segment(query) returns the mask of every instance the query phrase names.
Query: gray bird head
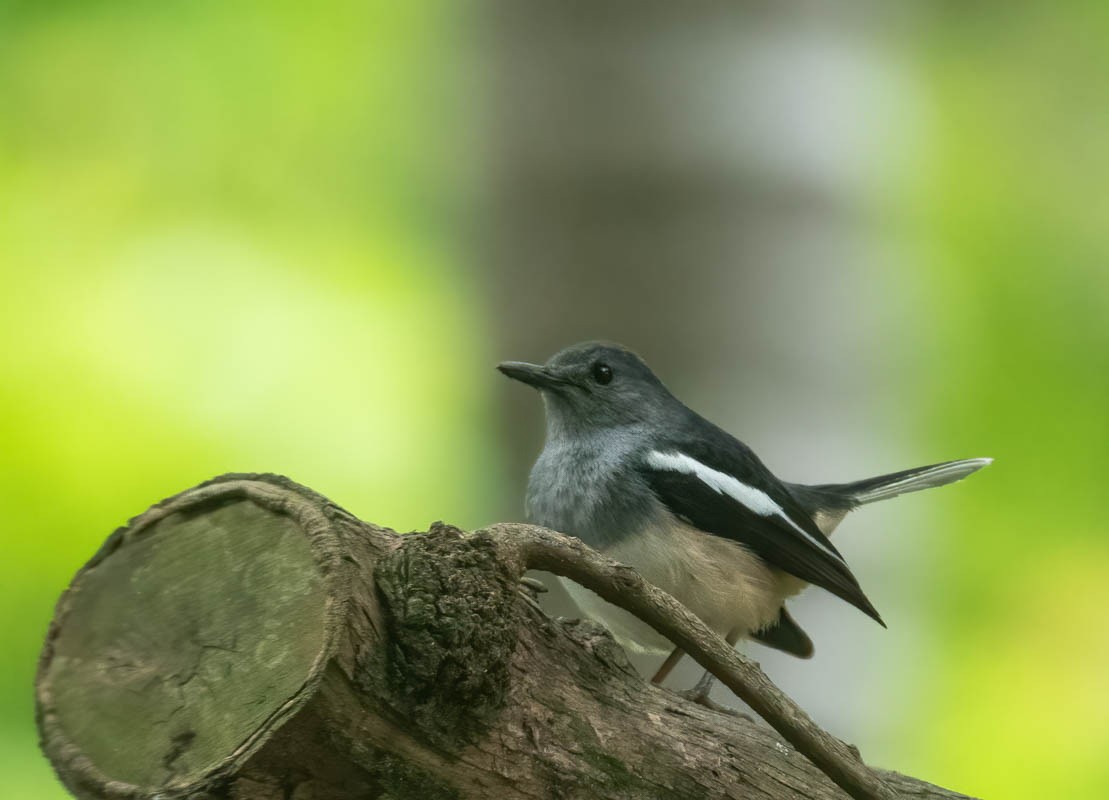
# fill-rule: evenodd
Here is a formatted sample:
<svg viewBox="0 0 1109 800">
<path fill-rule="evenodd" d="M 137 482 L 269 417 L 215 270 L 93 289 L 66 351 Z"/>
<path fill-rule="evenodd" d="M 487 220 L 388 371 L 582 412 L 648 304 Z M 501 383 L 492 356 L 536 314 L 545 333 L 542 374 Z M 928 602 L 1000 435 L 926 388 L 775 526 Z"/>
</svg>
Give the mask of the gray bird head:
<svg viewBox="0 0 1109 800">
<path fill-rule="evenodd" d="M 563 349 L 541 366 L 523 362 L 503 362 L 496 367 L 507 376 L 534 387 L 542 393 L 547 411 L 549 435 L 580 435 L 599 430 L 655 420 L 678 403 L 662 383 L 638 356 L 622 346 L 597 342 L 586 342 Z"/>
</svg>

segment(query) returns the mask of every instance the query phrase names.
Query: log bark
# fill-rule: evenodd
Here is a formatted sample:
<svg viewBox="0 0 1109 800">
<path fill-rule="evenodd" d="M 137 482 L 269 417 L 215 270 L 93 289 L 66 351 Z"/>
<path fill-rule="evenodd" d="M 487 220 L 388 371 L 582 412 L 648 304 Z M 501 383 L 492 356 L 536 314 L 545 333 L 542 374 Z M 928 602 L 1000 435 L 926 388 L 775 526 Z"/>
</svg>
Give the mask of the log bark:
<svg viewBox="0 0 1109 800">
<path fill-rule="evenodd" d="M 270 475 L 226 475 L 161 502 L 114 533 L 77 576 L 59 602 L 40 661 L 35 693 L 42 745 L 62 781 L 76 797 L 104 799 L 346 800 L 356 798 L 843 798 L 832 777 L 856 796 L 954 798 L 962 796 L 893 772 L 872 772 L 807 720 L 752 664 L 725 647 L 672 599 L 574 539 L 530 526 L 496 526 L 470 535 L 437 522 L 428 533 L 401 535 L 359 520 L 326 499 L 284 478 Z M 697 706 L 643 681 L 605 630 L 589 622 L 550 619 L 520 594 L 518 580 L 528 566 L 568 575 L 622 602 L 674 638 L 806 751 L 805 756 L 764 724 Z"/>
</svg>

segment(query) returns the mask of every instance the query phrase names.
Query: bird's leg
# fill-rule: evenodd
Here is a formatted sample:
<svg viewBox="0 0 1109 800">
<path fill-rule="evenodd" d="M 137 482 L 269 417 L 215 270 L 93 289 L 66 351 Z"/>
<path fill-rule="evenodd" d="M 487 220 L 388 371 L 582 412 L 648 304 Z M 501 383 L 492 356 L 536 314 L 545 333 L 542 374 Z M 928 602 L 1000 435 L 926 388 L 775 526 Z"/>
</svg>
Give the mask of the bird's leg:
<svg viewBox="0 0 1109 800">
<path fill-rule="evenodd" d="M 684 655 L 684 651 L 676 647 L 666 659 L 652 678 L 651 683 L 656 685 L 660 685 L 679 662 Z"/>
<path fill-rule="evenodd" d="M 679 694 L 688 700 L 710 708 L 716 708 L 716 704 L 708 698 L 716 678 L 706 670 L 699 681 L 692 689 Z M 740 635 L 739 629 L 729 632 L 725 638 L 729 646 L 734 646 Z"/>
</svg>

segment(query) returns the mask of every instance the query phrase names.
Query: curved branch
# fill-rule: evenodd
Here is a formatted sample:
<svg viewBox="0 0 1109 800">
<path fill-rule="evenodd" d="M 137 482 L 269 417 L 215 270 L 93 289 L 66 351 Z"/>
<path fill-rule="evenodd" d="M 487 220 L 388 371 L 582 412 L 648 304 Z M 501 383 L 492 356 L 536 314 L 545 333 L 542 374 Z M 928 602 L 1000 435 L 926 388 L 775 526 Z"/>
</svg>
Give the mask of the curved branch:
<svg viewBox="0 0 1109 800">
<path fill-rule="evenodd" d="M 898 795 L 845 744 L 826 732 L 772 683 L 757 664 L 729 645 L 673 597 L 644 580 L 634 569 L 607 558 L 576 539 L 535 526 L 502 522 L 474 533 L 493 537 L 509 562 L 514 563 L 521 577 L 526 569 L 544 570 L 571 579 L 645 621 L 724 683 L 812 762 L 856 800 L 892 800 Z"/>
</svg>

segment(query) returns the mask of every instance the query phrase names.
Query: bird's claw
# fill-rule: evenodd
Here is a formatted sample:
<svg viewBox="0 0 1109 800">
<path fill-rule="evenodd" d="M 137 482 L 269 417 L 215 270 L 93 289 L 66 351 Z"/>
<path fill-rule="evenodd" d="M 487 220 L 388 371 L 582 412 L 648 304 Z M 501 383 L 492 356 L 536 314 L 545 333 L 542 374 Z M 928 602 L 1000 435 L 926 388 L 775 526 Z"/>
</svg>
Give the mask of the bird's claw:
<svg viewBox="0 0 1109 800">
<path fill-rule="evenodd" d="M 534 578 L 522 577 L 518 582 L 517 592 L 522 599 L 530 606 L 538 612 L 543 613 L 542 609 L 538 602 L 538 597 L 540 594 L 548 591 L 547 587 Z"/>
<path fill-rule="evenodd" d="M 689 690 L 675 692 L 678 696 L 690 702 L 695 703 L 716 712 L 742 718 L 748 721 L 753 721 L 750 716 L 733 708 L 718 703 L 712 700 L 709 696 L 709 692 L 702 689 L 700 685 Z"/>
<path fill-rule="evenodd" d="M 698 704 L 715 711 L 720 711 L 725 710 L 724 707 L 718 704 L 710 698 L 707 692 L 700 691 L 696 688 L 677 692 L 678 696 L 690 702 Z"/>
<path fill-rule="evenodd" d="M 547 587 L 540 581 L 534 578 L 525 576 L 519 579 L 519 583 L 531 592 L 533 596 L 538 596 L 537 595 L 548 591 Z"/>
</svg>

